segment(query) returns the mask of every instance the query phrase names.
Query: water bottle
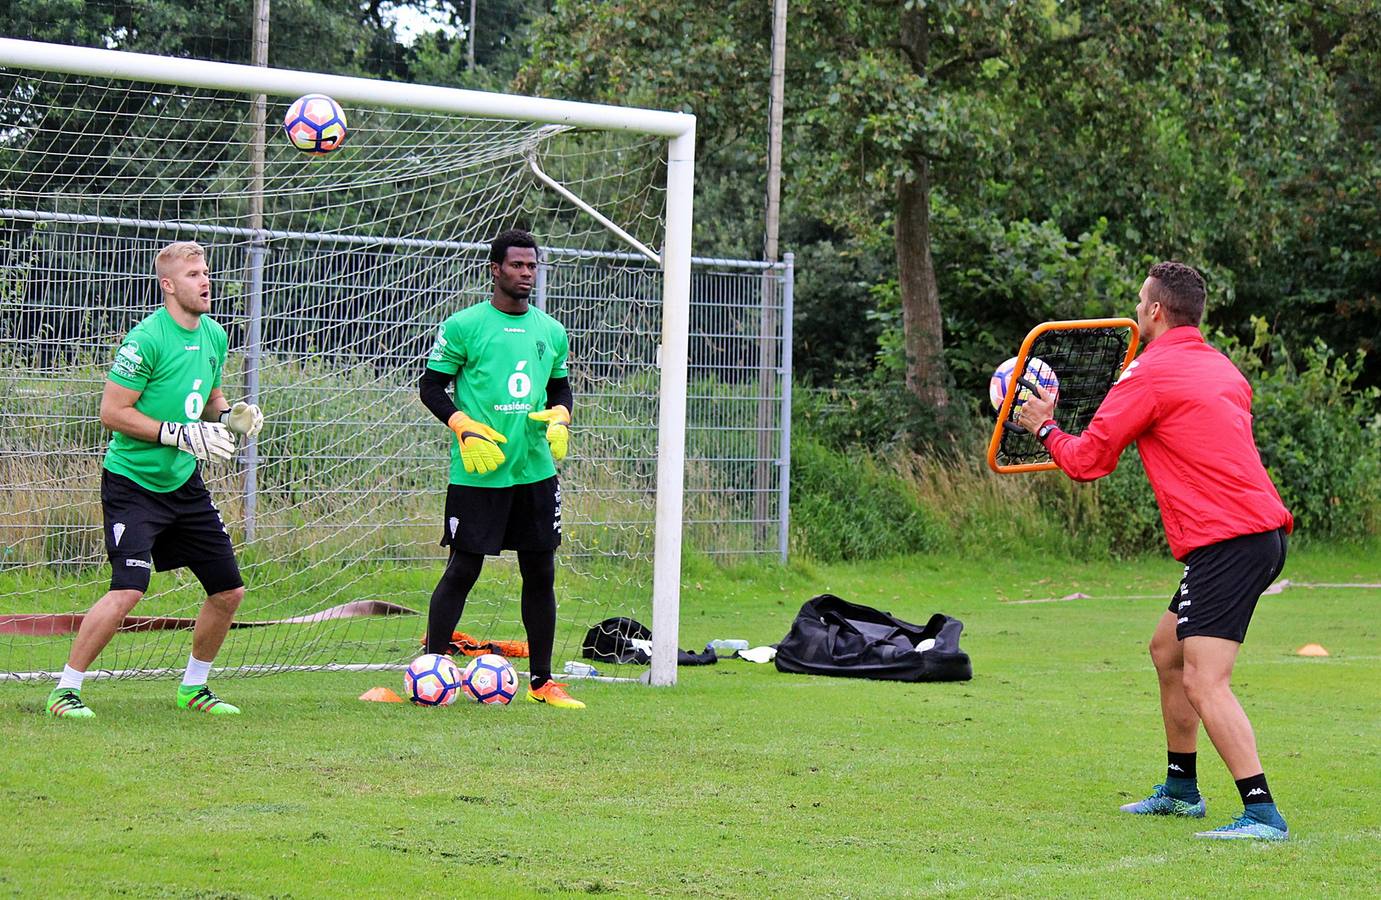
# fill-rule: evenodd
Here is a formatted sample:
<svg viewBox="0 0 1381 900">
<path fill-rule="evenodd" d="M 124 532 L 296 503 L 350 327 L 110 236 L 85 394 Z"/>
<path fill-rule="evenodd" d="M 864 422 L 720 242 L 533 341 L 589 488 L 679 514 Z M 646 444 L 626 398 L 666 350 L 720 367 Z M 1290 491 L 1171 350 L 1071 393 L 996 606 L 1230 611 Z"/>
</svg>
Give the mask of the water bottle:
<svg viewBox="0 0 1381 900">
<path fill-rule="evenodd" d="M 709 642 L 709 647 L 714 649 L 718 656 L 732 656 L 735 652 L 749 649 L 749 641 L 742 639 L 716 639 Z"/>
<path fill-rule="evenodd" d="M 563 670 L 565 674 L 583 677 L 599 676 L 598 670 L 593 666 L 584 662 L 571 660 L 565 663 Z"/>
</svg>

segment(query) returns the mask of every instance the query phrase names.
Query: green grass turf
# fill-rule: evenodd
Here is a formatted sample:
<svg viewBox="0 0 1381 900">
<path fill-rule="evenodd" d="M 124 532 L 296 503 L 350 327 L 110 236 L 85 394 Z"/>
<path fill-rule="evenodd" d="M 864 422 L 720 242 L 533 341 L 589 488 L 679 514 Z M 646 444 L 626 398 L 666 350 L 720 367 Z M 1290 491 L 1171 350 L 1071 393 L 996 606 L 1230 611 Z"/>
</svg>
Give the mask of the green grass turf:
<svg viewBox="0 0 1381 900">
<path fill-rule="evenodd" d="M 1165 770 L 1154 675 L 1143 647 L 1180 574 L 1171 560 L 1080 564 L 919 557 L 865 565 L 692 571 L 685 583 L 681 645 L 695 648 L 714 636 L 779 641 L 802 601 L 826 590 L 918 622 L 937 610 L 963 618 L 976 676 L 971 683 L 910 685 L 789 675 L 738 660 L 681 672 L 676 689 L 576 683 L 590 709 L 574 714 L 525 704 L 431 710 L 356 701 L 368 686 L 401 682 L 394 673 L 298 674 L 218 681 L 223 696 L 247 710 L 238 720 L 201 717 L 173 710 L 174 681 L 95 682 L 84 692 L 100 718 L 84 723 L 50 721 L 39 714 L 47 686 L 0 684 L 0 804 L 7 833 L 0 847 L 0 895 L 179 897 L 410 897 L 434 894 L 536 895 L 811 896 L 1374 896 L 1377 846 L 1381 838 L 1381 590 L 1297 588 L 1262 599 L 1234 683 L 1255 726 L 1268 777 L 1295 836 L 1285 845 L 1195 842 L 1190 832 L 1223 823 L 1240 809 L 1232 781 L 1204 737 L 1199 768 L 1210 817 L 1204 822 L 1121 816 L 1115 806 L 1145 795 Z M 1371 550 L 1299 551 L 1284 574 L 1295 582 L 1381 582 L 1381 555 Z M 1301 659 L 1292 652 L 1307 641 L 1328 647 L 1329 659 Z M 1013 600 L 1063 596 L 1078 591 L 1094 599 L 1025 604 Z"/>
</svg>

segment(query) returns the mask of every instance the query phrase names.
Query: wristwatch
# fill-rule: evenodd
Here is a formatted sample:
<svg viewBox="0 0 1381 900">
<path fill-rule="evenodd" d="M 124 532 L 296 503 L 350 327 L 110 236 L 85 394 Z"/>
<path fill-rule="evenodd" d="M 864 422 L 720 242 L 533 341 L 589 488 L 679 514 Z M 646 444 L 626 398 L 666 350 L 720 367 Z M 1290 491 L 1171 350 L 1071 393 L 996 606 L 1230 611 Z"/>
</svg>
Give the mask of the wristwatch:
<svg viewBox="0 0 1381 900">
<path fill-rule="evenodd" d="M 1043 444 L 1046 439 L 1053 429 L 1057 428 L 1057 423 L 1052 419 L 1041 425 L 1036 434 L 1038 440 Z"/>
</svg>

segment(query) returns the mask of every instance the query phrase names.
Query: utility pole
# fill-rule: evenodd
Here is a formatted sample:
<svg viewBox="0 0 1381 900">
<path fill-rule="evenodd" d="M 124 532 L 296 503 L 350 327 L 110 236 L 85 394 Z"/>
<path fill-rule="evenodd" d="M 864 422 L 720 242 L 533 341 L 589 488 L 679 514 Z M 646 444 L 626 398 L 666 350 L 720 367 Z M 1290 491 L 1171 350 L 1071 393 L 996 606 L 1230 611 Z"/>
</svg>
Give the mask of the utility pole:
<svg viewBox="0 0 1381 900">
<path fill-rule="evenodd" d="M 774 0 L 770 92 L 767 202 L 764 261 L 777 262 L 778 252 L 782 147 L 787 0 Z"/>
<path fill-rule="evenodd" d="M 478 0 L 470 0 L 469 5 L 469 19 L 467 35 L 467 71 L 473 71 L 475 67 L 475 51 L 476 45 L 475 41 L 476 27 L 476 9 Z"/>
<path fill-rule="evenodd" d="M 782 443 L 773 434 L 774 416 L 779 407 L 777 392 L 779 377 L 790 377 L 779 373 L 777 345 L 779 332 L 777 302 L 783 296 L 778 271 L 764 270 L 762 279 L 760 349 L 760 385 L 757 419 L 757 470 L 755 480 L 754 517 L 764 541 L 773 532 L 770 501 L 772 488 L 780 481 L 769 462 L 775 457 Z M 767 263 L 777 263 L 779 252 L 780 184 L 781 178 L 787 0 L 774 0 L 771 57 L 767 196 L 763 260 Z M 786 466 L 790 460 L 778 459 L 777 466 Z M 778 520 L 786 513 L 782 508 L 778 513 Z"/>
<path fill-rule="evenodd" d="M 251 234 L 246 258 L 249 280 L 245 358 L 245 381 L 246 397 L 250 403 L 258 403 L 263 311 L 263 278 L 267 248 L 263 235 L 264 221 L 264 191 L 266 147 L 266 94 L 257 94 L 254 98 L 251 113 L 251 171 L 248 202 L 248 224 Z M 257 495 L 257 439 L 248 438 L 244 450 L 244 524 L 246 541 L 254 541 L 256 527 Z M 251 64 L 258 67 L 267 67 L 270 17 L 270 0 L 255 0 L 251 53 Z"/>
</svg>

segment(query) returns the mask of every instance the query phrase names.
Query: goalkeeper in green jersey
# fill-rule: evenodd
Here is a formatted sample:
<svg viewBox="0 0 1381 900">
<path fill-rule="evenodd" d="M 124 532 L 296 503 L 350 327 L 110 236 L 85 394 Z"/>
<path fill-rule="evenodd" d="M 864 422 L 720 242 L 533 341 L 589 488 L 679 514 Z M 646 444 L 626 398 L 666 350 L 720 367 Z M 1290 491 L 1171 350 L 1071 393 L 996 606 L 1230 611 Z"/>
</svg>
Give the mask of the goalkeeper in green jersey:
<svg viewBox="0 0 1381 900">
<path fill-rule="evenodd" d="M 229 536 L 203 482 L 199 462 L 230 460 L 237 437 L 254 438 L 264 423 L 259 407 L 242 402 L 230 406 L 220 389 L 227 348 L 226 331 L 210 317 L 211 284 L 204 249 L 194 242 L 175 242 L 160 250 L 155 265 L 164 305 L 132 328 L 119 346 L 105 382 L 100 405 L 100 422 L 114 433 L 103 462 L 101 493 L 106 548 L 112 567 L 110 589 L 83 618 L 59 683 L 45 706 L 50 716 L 75 719 L 95 716 L 80 696 L 85 673 L 150 586 L 150 571 L 189 567 L 208 594 L 193 631 L 192 650 L 176 702 L 178 708 L 217 715 L 237 714 L 239 709 L 220 700 L 207 686 L 209 670 L 245 592 Z"/>
<path fill-rule="evenodd" d="M 555 551 L 561 540 L 561 492 L 554 464 L 566 456 L 573 399 L 567 371 L 568 339 L 562 324 L 528 302 L 538 270 L 538 245 L 530 233 L 511 229 L 500 234 L 491 245 L 492 298 L 452 314 L 440 327 L 418 387 L 423 404 L 454 432 L 442 541 L 450 550 L 447 566 L 430 599 L 427 652 L 445 653 L 486 557 L 508 549 L 516 551 L 522 580 L 521 613 L 529 644 L 532 681 L 526 698 L 558 708 L 577 709 L 585 707 L 552 678 L 551 662 L 556 624 Z M 454 399 L 446 390 L 454 383 Z"/>
</svg>

